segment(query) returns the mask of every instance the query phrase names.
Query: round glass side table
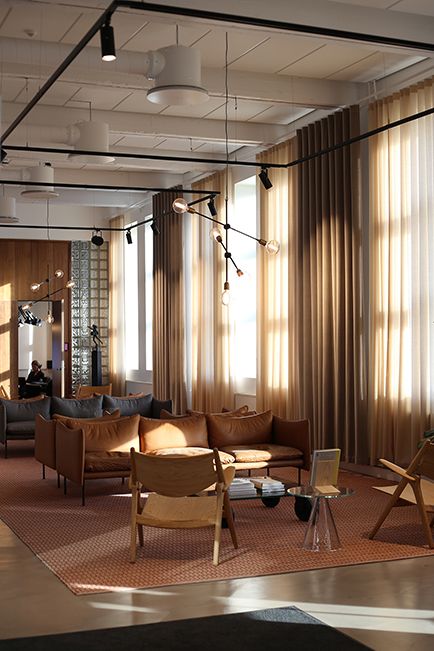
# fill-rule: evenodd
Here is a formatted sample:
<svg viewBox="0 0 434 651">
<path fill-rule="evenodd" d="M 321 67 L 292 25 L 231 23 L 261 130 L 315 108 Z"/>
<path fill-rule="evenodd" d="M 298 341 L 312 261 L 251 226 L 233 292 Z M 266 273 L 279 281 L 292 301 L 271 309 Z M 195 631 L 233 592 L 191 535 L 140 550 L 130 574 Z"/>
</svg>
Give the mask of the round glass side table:
<svg viewBox="0 0 434 651">
<path fill-rule="evenodd" d="M 312 510 L 309 519 L 303 543 L 303 549 L 311 551 L 332 551 L 340 548 L 341 546 L 338 534 L 330 506 L 330 500 L 346 497 L 353 495 L 355 491 L 351 488 L 335 487 L 316 487 L 305 485 L 287 489 L 288 494 L 297 497 L 302 497 L 313 501 Z"/>
</svg>

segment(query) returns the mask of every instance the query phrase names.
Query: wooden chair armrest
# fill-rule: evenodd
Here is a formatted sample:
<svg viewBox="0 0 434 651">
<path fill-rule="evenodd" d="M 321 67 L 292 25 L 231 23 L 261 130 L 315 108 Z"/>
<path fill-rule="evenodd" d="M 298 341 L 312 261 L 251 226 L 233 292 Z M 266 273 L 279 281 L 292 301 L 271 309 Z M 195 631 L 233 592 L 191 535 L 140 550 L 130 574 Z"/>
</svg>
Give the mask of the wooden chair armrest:
<svg viewBox="0 0 434 651">
<path fill-rule="evenodd" d="M 409 480 L 410 481 L 414 482 L 416 481 L 415 477 L 412 476 L 407 474 L 405 470 L 401 467 L 387 460 L 383 459 L 379 459 L 380 462 L 389 469 L 394 472 L 400 476 Z"/>
<path fill-rule="evenodd" d="M 224 482 L 225 490 L 228 488 L 234 478 L 236 471 L 235 467 L 231 465 L 230 465 L 223 468 Z"/>
</svg>

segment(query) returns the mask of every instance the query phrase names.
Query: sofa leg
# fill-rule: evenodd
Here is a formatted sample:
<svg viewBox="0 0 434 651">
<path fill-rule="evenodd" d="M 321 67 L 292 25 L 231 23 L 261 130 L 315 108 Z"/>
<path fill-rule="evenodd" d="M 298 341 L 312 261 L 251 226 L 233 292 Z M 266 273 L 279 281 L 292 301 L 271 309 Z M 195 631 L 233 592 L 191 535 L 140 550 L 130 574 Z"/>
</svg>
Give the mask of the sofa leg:
<svg viewBox="0 0 434 651">
<path fill-rule="evenodd" d="M 266 475 L 269 476 L 270 476 L 270 469 L 268 466 L 266 469 Z"/>
<path fill-rule="evenodd" d="M 4 442 L 4 457 L 6 460 L 7 456 L 7 437 Z"/>
<path fill-rule="evenodd" d="M 85 482 L 83 479 L 83 483 L 81 488 L 82 506 L 85 506 Z"/>
<path fill-rule="evenodd" d="M 301 468 L 298 468 L 297 481 L 298 485 L 301 485 Z"/>
<path fill-rule="evenodd" d="M 60 475 L 61 474 L 57 473 L 57 488 L 60 488 Z"/>
<path fill-rule="evenodd" d="M 63 490 L 65 496 L 67 493 L 67 481 L 65 476 L 64 475 L 63 484 Z"/>
<path fill-rule="evenodd" d="M 45 479 L 46 478 L 45 471 L 45 464 L 42 464 L 42 479 Z"/>
<path fill-rule="evenodd" d="M 122 477 L 122 485 L 126 484 L 125 483 L 125 477 Z"/>
</svg>

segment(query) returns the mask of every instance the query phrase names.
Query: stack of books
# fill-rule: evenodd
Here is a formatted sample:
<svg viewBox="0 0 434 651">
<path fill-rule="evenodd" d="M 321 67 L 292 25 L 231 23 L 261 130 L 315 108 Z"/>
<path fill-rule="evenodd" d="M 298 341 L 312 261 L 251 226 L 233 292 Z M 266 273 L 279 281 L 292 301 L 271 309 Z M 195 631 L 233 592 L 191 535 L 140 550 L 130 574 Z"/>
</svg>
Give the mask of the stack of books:
<svg viewBox="0 0 434 651">
<path fill-rule="evenodd" d="M 268 495 L 283 494 L 285 488 L 284 484 L 280 481 L 269 477 L 252 477 L 250 480 L 255 487 L 260 490 L 262 495 Z"/>
<path fill-rule="evenodd" d="M 229 487 L 229 497 L 241 497 L 256 496 L 257 492 L 255 487 L 251 481 L 247 478 L 234 478 L 231 483 Z"/>
</svg>

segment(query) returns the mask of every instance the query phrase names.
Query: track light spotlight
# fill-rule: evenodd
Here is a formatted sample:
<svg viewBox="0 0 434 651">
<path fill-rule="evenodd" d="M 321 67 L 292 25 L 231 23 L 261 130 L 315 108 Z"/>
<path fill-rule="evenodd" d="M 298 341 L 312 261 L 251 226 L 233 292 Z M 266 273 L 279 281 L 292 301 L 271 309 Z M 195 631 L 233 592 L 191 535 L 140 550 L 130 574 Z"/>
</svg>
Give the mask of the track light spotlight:
<svg viewBox="0 0 434 651">
<path fill-rule="evenodd" d="M 156 222 L 154 221 L 152 221 L 150 226 L 152 230 L 154 235 L 157 236 L 160 234 L 160 231 Z"/>
<path fill-rule="evenodd" d="M 217 215 L 217 210 L 215 206 L 214 200 L 214 196 L 212 196 L 209 201 L 207 205 L 211 216 L 214 217 L 218 216 Z"/>
<path fill-rule="evenodd" d="M 7 152 L 2 148 L 0 148 L 0 160 L 2 164 L 6 164 L 9 162 L 7 158 Z"/>
<path fill-rule="evenodd" d="M 93 236 L 92 234 L 91 243 L 97 246 L 101 246 L 104 242 L 100 229 L 95 229 Z"/>
<path fill-rule="evenodd" d="M 110 24 L 110 16 L 108 16 L 104 25 L 100 29 L 101 53 L 102 60 L 107 61 L 112 61 L 116 59 L 116 52 L 115 47 L 114 32 L 113 28 Z"/>
<path fill-rule="evenodd" d="M 263 167 L 258 175 L 258 176 L 262 183 L 265 189 L 267 190 L 272 189 L 273 185 L 270 180 L 268 174 L 268 168 L 264 167 Z"/>
<path fill-rule="evenodd" d="M 126 240 L 128 244 L 132 244 L 133 242 L 131 232 L 129 229 L 126 232 Z"/>
</svg>

